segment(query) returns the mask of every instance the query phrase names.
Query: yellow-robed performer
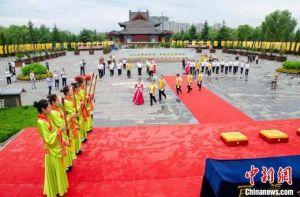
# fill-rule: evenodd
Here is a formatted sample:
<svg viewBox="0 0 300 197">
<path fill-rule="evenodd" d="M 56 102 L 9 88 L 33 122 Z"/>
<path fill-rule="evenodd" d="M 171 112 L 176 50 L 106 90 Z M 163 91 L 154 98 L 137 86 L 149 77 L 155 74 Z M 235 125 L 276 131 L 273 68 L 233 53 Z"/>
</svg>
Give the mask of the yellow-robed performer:
<svg viewBox="0 0 300 197">
<path fill-rule="evenodd" d="M 57 129 L 61 129 L 64 128 L 69 129 L 66 124 L 68 121 L 66 118 L 64 113 L 60 107 L 59 108 L 60 103 L 59 98 L 56 96 L 58 95 L 53 94 L 48 96 L 48 100 L 51 106 L 51 110 L 52 109 L 49 115 L 48 116 L 49 118 Z M 63 141 L 65 144 L 64 148 L 65 148 L 66 155 L 64 157 L 64 162 L 67 171 L 71 170 L 72 166 L 72 162 L 76 157 L 74 148 L 75 147 L 71 148 L 71 140 L 69 137 L 70 133 L 69 132 L 69 130 L 67 130 L 68 132 L 63 132 L 62 137 L 63 135 Z"/>
<path fill-rule="evenodd" d="M 65 154 L 63 144 L 63 138 L 62 134 L 65 130 L 65 128 L 59 129 L 56 128 L 48 117 L 51 111 L 51 108 L 48 101 L 43 99 L 38 102 L 34 102 L 34 106 L 38 111 L 39 113 L 37 122 L 37 126 L 40 134 L 43 139 L 45 146 L 45 170 L 44 189 L 43 194 L 47 195 L 47 197 L 56 197 L 57 195 L 62 196 L 67 192 L 68 186 L 68 180 L 67 175 L 65 169 L 63 158 Z"/>
<path fill-rule="evenodd" d="M 94 82 L 94 72 L 91 79 L 91 82 L 89 88 L 88 94 L 86 98 L 86 108 L 88 112 L 88 124 L 86 128 L 87 132 L 88 133 L 92 131 L 93 125 L 93 111 L 94 107 L 93 102 L 95 90 L 97 78 L 97 74 Z M 92 90 L 93 88 L 93 93 L 91 92 Z"/>
<path fill-rule="evenodd" d="M 187 75 L 187 82 L 188 92 L 189 94 L 192 90 L 192 86 L 191 88 L 192 85 L 193 77 L 191 73 Z"/>
<path fill-rule="evenodd" d="M 70 138 L 74 144 L 75 152 L 76 154 L 80 154 L 81 152 L 81 135 L 79 115 L 77 100 L 75 96 L 74 94 L 73 96 L 73 90 L 71 87 L 67 86 L 63 88 L 63 92 L 65 96 L 64 98 L 65 104 L 65 108 L 67 115 L 67 119 L 69 120 L 70 126 L 70 130 L 73 132 L 70 132 Z"/>
<path fill-rule="evenodd" d="M 88 119 L 89 115 L 87 109 L 86 100 L 87 92 L 86 87 L 87 89 L 86 82 L 86 81 L 81 78 L 79 78 L 78 81 L 79 88 L 76 88 L 75 95 L 78 105 L 79 116 L 80 124 L 81 136 L 81 140 L 82 142 L 86 142 L 87 140 L 87 132 L 89 127 L 90 122 Z"/>
</svg>

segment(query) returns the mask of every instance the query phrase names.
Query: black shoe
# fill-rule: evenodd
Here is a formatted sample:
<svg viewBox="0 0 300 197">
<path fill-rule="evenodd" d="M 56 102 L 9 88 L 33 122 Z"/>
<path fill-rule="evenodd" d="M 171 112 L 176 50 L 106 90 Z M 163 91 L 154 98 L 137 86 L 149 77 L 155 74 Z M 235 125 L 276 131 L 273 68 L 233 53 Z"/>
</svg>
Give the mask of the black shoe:
<svg viewBox="0 0 300 197">
<path fill-rule="evenodd" d="M 66 168 L 66 172 L 70 172 L 72 170 L 72 166 L 70 166 Z"/>
<path fill-rule="evenodd" d="M 77 153 L 76 151 L 76 155 L 80 155 L 82 152 L 80 149 Z"/>
<path fill-rule="evenodd" d="M 86 143 L 87 141 L 86 137 L 85 139 L 82 140 L 82 143 Z"/>
</svg>

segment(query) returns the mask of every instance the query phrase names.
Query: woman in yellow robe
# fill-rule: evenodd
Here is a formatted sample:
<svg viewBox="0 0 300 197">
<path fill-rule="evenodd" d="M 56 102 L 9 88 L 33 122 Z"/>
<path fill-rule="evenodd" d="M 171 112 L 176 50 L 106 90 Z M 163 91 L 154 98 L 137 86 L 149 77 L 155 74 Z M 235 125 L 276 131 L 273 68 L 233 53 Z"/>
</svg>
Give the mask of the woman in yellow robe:
<svg viewBox="0 0 300 197">
<path fill-rule="evenodd" d="M 59 129 L 56 128 L 48 117 L 49 113 L 51 112 L 51 108 L 48 101 L 43 99 L 38 102 L 34 102 L 34 106 L 39 112 L 37 123 L 38 130 L 44 142 L 45 148 L 45 170 L 44 189 L 43 194 L 47 195 L 47 197 L 56 197 L 57 195 L 62 196 L 67 192 L 68 186 L 68 180 L 63 160 L 64 150 L 62 141 L 63 137 L 62 136 L 62 132 L 64 132 L 65 128 Z"/>
<path fill-rule="evenodd" d="M 93 94 L 92 96 L 90 91 L 89 93 L 85 91 L 87 90 L 88 91 L 92 88 L 87 84 L 87 81 L 83 81 L 83 82 L 80 89 L 81 89 L 81 95 L 84 102 L 84 96 L 86 96 L 85 102 L 83 103 L 85 106 L 86 112 L 87 112 L 85 120 L 87 121 L 84 123 L 85 133 L 87 133 L 91 132 L 93 123 L 92 117 L 93 105 L 92 99 L 93 101 Z M 87 88 L 84 87 L 88 86 L 87 87 Z M 94 84 L 89 84 L 92 85 Z"/>
<path fill-rule="evenodd" d="M 48 100 L 51 106 L 51 110 L 52 109 L 49 115 L 48 116 L 53 123 L 56 128 L 59 129 L 66 127 L 65 122 L 65 117 L 63 112 L 59 106 L 60 104 L 60 102 L 57 96 L 58 95 L 53 94 L 48 96 Z M 70 137 L 70 128 L 66 128 L 68 129 L 68 132 L 63 132 L 63 138 L 65 145 L 65 150 L 66 154 L 64 157 L 64 162 L 66 166 L 67 170 L 66 168 L 67 171 L 71 170 L 72 166 L 72 162 L 74 158 L 76 158 L 74 147 L 72 149 L 71 147 L 71 143 L 72 145 L 69 135 Z"/>
<path fill-rule="evenodd" d="M 80 104 L 75 96 L 76 102 L 76 106 L 75 106 L 75 102 L 72 89 L 70 86 L 67 86 L 63 88 L 63 89 L 65 105 L 65 109 L 67 114 L 67 119 L 69 120 L 70 126 L 70 130 L 73 132 L 70 132 L 70 138 L 71 138 L 75 148 L 75 152 L 77 155 L 81 153 L 81 135 L 80 124 L 79 113 L 75 113 L 78 112 L 78 105 L 80 105 Z M 74 108 L 77 107 L 77 111 L 76 108 Z"/>
<path fill-rule="evenodd" d="M 87 132 L 91 129 L 89 129 L 90 127 L 89 112 L 87 108 L 87 99 L 86 100 L 85 97 L 87 98 L 86 88 L 86 82 L 81 77 L 78 81 L 79 86 L 80 86 L 78 90 L 77 91 L 77 97 L 80 102 L 80 114 L 81 126 L 82 138 L 82 142 L 86 142 L 87 140 Z"/>
</svg>

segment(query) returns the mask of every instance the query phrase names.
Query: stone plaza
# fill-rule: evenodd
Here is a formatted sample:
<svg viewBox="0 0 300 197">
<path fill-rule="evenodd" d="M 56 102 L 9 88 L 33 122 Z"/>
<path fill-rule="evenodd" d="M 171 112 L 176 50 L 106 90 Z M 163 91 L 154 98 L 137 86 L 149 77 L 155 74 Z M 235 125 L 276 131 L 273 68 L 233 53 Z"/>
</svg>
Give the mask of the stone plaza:
<svg viewBox="0 0 300 197">
<path fill-rule="evenodd" d="M 300 117 L 300 112 L 299 108 L 300 104 L 300 91 L 299 87 L 300 83 L 300 79 L 285 75 L 280 75 L 278 85 L 276 91 L 271 90 L 271 81 L 275 71 L 282 64 L 274 61 L 260 60 L 257 65 L 253 62 L 250 66 L 249 80 L 245 80 L 245 75 L 238 74 L 234 75 L 230 72 L 227 76 L 223 73 L 216 75 L 214 74 L 210 77 L 205 76 L 203 82 L 204 86 L 249 116 L 256 120 L 292 119 Z M 102 79 L 97 81 L 96 95 L 95 100 L 96 107 L 94 111 L 94 127 L 119 126 L 148 125 L 169 124 L 173 125 L 178 124 L 197 124 L 198 122 L 188 110 L 183 103 L 175 101 L 177 97 L 169 87 L 166 88 L 167 99 L 160 104 L 158 103 L 151 107 L 149 100 L 148 87 L 149 83 L 146 72 L 145 64 L 143 61 L 142 81 L 145 87 L 144 92 L 145 104 L 141 106 L 135 106 L 132 101 L 134 86 L 138 78 L 135 64 L 132 70 L 132 78 L 128 79 L 124 69 L 121 76 L 117 76 L 116 71 L 114 76 L 110 78 L 108 68 L 106 74 Z M 79 62 L 83 59 L 87 61 L 86 72 L 98 74 L 97 67 L 99 58 L 103 56 L 106 61 L 109 55 L 103 55 L 102 51 L 96 51 L 95 55 L 89 55 L 88 52 L 81 52 L 79 56 L 75 56 L 71 51 L 65 56 L 54 59 L 48 61 L 50 66 L 50 71 L 56 71 L 60 72 L 62 68 L 65 68 L 68 75 L 68 84 L 74 81 L 74 77 L 79 74 Z M 30 105 L 35 101 L 46 97 L 48 92 L 46 81 L 37 81 L 37 89 L 31 89 L 31 84 L 27 82 L 22 82 L 13 80 L 13 84 L 8 86 L 3 72 L 0 82 L 0 88 L 15 87 L 22 87 L 27 91 L 22 94 L 22 99 L 23 105 Z M 157 72 L 154 79 L 158 80 L 160 75 L 174 75 L 177 73 L 183 73 L 181 61 L 173 62 L 161 62 L 157 61 Z M 221 53 L 218 49 L 216 55 L 219 60 L 234 60 L 235 56 Z M 8 62 L 14 60 L 11 58 L 2 58 L 0 61 L 0 69 L 4 71 Z M 111 55 L 115 55 L 117 60 L 123 56 L 117 51 L 113 51 Z M 195 83 L 193 94 L 202 94 L 197 91 Z M 299 59 L 299 57 L 289 55 L 289 59 Z M 240 61 L 246 61 L 246 57 L 241 56 Z M 61 95 L 56 89 L 51 92 Z M 203 50 L 202 54 L 208 54 L 208 50 Z M 186 87 L 183 87 L 183 91 L 187 91 Z M 197 53 L 196 58 L 201 55 Z"/>
</svg>

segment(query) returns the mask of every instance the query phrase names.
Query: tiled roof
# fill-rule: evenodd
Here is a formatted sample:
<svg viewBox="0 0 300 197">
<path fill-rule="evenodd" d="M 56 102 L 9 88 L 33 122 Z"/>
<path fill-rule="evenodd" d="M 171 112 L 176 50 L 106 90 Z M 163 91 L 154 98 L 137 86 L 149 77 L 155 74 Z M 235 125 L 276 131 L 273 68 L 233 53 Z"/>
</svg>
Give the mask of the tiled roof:
<svg viewBox="0 0 300 197">
<path fill-rule="evenodd" d="M 163 31 L 157 30 L 155 27 L 160 25 L 160 23 L 155 23 L 148 21 L 140 20 L 136 20 L 134 21 L 130 21 L 123 23 L 119 23 L 120 26 L 125 28 L 123 30 L 119 31 L 119 33 L 124 34 L 159 34 L 163 33 Z"/>
<path fill-rule="evenodd" d="M 7 87 L 9 88 L 0 88 L 0 95 L 18 95 L 22 93 L 23 89 L 24 88 L 11 88 Z"/>
</svg>

